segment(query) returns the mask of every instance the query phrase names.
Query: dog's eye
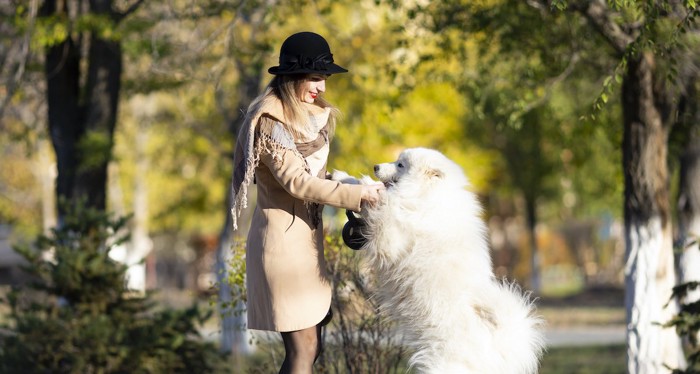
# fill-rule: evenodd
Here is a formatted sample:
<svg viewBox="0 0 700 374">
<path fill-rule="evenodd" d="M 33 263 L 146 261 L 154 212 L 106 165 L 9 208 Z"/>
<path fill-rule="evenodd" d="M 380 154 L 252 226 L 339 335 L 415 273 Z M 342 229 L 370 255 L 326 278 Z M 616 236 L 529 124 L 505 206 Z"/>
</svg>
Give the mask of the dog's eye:
<svg viewBox="0 0 700 374">
<path fill-rule="evenodd" d="M 397 167 L 402 168 L 405 166 L 401 163 L 399 163 L 398 162 Z"/>
</svg>

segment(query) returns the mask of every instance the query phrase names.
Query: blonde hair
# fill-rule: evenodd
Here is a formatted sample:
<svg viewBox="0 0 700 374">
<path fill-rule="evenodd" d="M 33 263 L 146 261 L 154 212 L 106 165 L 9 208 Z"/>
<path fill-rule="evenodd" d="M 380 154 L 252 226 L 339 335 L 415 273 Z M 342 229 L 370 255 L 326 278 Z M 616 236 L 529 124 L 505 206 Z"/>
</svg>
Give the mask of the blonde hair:
<svg viewBox="0 0 700 374">
<path fill-rule="evenodd" d="M 263 93 L 252 102 L 249 108 L 249 114 L 255 113 L 271 99 L 276 98 L 281 101 L 286 121 L 285 126 L 295 139 L 301 139 L 303 133 L 308 133 L 311 128 L 310 113 L 305 107 L 305 103 L 300 100 L 302 83 L 309 78 L 309 75 L 276 75 L 266 87 Z M 320 96 L 315 99 L 314 104 L 321 108 L 330 108 L 330 113 L 328 121 L 328 133 L 330 139 L 333 136 L 336 124 L 336 119 L 340 116 L 340 111 Z"/>
</svg>

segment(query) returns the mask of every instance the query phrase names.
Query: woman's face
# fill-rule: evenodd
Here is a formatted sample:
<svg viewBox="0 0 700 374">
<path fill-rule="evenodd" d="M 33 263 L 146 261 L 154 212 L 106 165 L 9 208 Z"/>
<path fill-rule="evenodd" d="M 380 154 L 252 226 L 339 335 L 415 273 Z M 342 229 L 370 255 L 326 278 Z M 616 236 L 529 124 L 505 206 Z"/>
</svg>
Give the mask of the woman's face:
<svg viewBox="0 0 700 374">
<path fill-rule="evenodd" d="M 329 75 L 319 74 L 310 74 L 303 79 L 300 85 L 299 91 L 300 99 L 301 101 L 306 103 L 313 104 L 318 96 L 325 91 L 325 82 Z"/>
</svg>

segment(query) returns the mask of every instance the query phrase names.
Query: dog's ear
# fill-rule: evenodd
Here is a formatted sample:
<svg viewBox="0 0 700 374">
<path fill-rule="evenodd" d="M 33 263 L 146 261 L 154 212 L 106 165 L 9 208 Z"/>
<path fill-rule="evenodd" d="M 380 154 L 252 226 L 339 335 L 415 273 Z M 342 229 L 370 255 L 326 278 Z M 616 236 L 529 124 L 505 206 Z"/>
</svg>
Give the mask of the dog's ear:
<svg viewBox="0 0 700 374">
<path fill-rule="evenodd" d="M 425 174 L 431 179 L 443 179 L 444 177 L 444 172 L 436 168 L 429 168 L 425 170 Z"/>
</svg>

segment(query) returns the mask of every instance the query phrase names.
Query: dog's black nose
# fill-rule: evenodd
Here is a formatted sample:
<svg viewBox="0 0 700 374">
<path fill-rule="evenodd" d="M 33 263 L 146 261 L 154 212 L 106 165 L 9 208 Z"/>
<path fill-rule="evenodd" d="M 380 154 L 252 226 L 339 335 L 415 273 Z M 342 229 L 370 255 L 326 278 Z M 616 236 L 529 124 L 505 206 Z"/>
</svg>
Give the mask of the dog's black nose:
<svg viewBox="0 0 700 374">
<path fill-rule="evenodd" d="M 379 171 L 379 165 L 375 165 L 374 167 L 374 171 L 375 173 Z"/>
</svg>

